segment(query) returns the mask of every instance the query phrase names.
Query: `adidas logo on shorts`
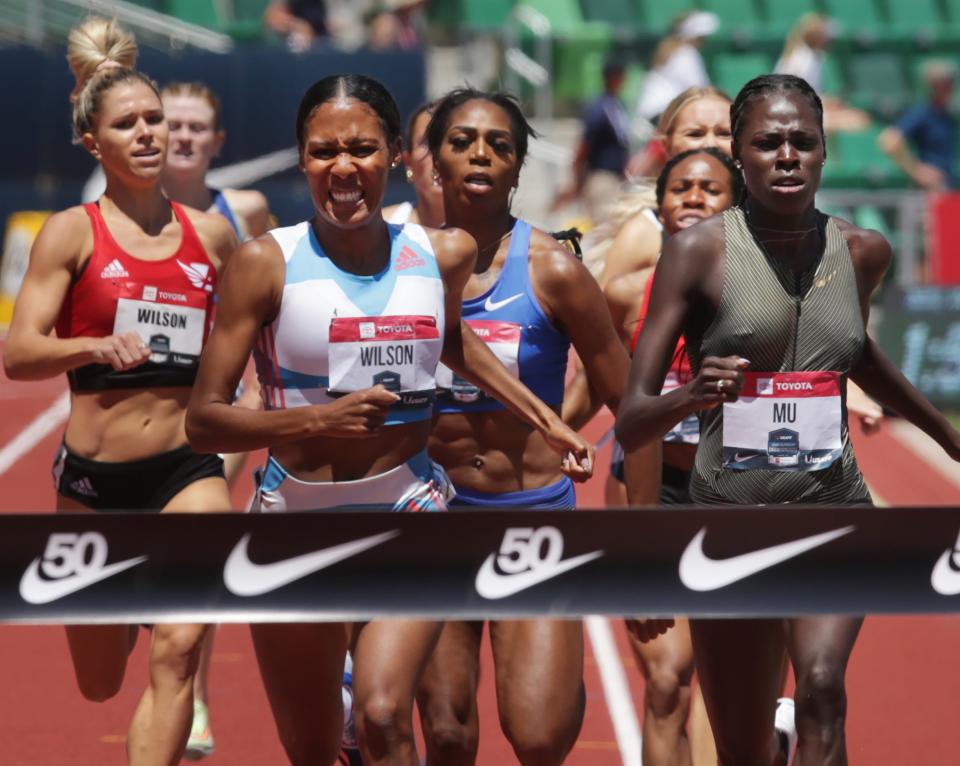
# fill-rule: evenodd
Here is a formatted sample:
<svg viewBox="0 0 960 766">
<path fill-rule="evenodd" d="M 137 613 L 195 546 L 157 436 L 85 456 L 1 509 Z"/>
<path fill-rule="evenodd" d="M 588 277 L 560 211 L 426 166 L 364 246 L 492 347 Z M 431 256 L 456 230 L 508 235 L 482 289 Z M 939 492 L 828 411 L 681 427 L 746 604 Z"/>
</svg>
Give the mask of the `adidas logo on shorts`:
<svg viewBox="0 0 960 766">
<path fill-rule="evenodd" d="M 84 477 L 74 481 L 69 486 L 78 494 L 90 497 L 96 497 L 98 494 L 88 478 Z"/>
<path fill-rule="evenodd" d="M 109 279 L 126 278 L 130 276 L 118 259 L 114 259 L 101 271 L 100 276 L 103 279 Z"/>
</svg>

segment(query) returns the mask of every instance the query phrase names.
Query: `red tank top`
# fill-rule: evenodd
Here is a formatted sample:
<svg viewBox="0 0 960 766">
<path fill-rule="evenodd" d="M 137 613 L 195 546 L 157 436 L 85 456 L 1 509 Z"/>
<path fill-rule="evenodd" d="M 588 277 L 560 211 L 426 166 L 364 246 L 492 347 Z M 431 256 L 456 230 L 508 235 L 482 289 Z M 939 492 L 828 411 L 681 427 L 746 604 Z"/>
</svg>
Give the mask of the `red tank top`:
<svg viewBox="0 0 960 766">
<path fill-rule="evenodd" d="M 678 385 L 683 385 L 692 379 L 691 367 L 686 352 L 685 341 L 682 335 L 678 341 L 668 373 L 668 379 L 673 377 Z M 644 297 L 630 345 L 631 356 L 637 344 L 647 313 L 655 274 L 655 270 L 647 280 L 644 290 Z"/>
<path fill-rule="evenodd" d="M 58 337 L 103 337 L 130 331 L 138 332 L 151 349 L 150 361 L 124 372 L 116 372 L 109 365 L 93 364 L 71 370 L 68 374 L 71 390 L 91 390 L 191 386 L 194 381 L 201 351 L 208 334 L 213 312 L 217 273 L 191 222 L 181 206 L 171 201 L 172 210 L 182 229 L 181 244 L 174 254 L 162 260 L 143 260 L 126 253 L 112 237 L 97 203 L 83 205 L 93 228 L 93 251 L 75 279 L 61 309 L 56 326 Z"/>
</svg>

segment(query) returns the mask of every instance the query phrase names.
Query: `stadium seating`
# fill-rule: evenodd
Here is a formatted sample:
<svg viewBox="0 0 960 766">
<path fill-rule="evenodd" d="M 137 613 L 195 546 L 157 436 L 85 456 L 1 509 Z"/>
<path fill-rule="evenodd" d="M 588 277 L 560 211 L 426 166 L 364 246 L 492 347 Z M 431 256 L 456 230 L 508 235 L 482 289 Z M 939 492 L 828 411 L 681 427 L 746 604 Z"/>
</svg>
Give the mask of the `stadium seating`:
<svg viewBox="0 0 960 766">
<path fill-rule="evenodd" d="M 696 8 L 698 4 L 695 0 L 672 0 L 668 2 L 661 0 L 633 0 L 640 10 L 640 17 L 648 31 L 656 35 L 664 35 L 669 29 L 672 22 L 679 14 Z M 584 0 L 589 3 L 592 0 Z"/>
<path fill-rule="evenodd" d="M 912 93 L 907 81 L 901 57 L 897 53 L 887 52 L 865 52 L 851 56 L 848 63 L 849 89 L 850 100 L 855 105 L 889 120 L 898 115 L 912 100 Z"/>
<path fill-rule="evenodd" d="M 828 179 L 832 185 L 876 187 L 902 186 L 907 184 L 907 178 L 889 157 L 879 147 L 876 140 L 882 128 L 875 126 L 863 131 L 839 133 L 833 138 L 837 156 L 832 156 L 827 164 L 828 169 L 832 164 L 837 173 L 828 173 Z"/>
<path fill-rule="evenodd" d="M 728 36 L 731 44 L 743 48 L 760 35 L 761 27 L 756 9 L 753 0 L 701 0 L 701 7 L 716 14 L 721 19 L 721 28 L 718 34 Z"/>
<path fill-rule="evenodd" d="M 841 39 L 853 42 L 863 47 L 872 46 L 883 37 L 884 29 L 877 5 L 875 0 L 821 0 L 823 11 L 839 23 Z"/>
<path fill-rule="evenodd" d="M 769 57 L 763 54 L 736 54 L 726 53 L 715 55 L 710 62 L 713 83 L 722 90 L 733 96 L 738 92 L 747 81 L 759 75 L 769 73 L 773 63 Z"/>
<path fill-rule="evenodd" d="M 813 0 L 761 0 L 764 6 L 766 22 L 765 26 L 766 36 L 769 40 L 783 42 L 791 28 L 800 16 L 820 10 Z"/>
<path fill-rule="evenodd" d="M 945 36 L 944 21 L 936 0 L 894 0 L 886 5 L 890 17 L 888 33 L 889 39 L 909 45 L 914 44 L 924 47 L 928 47 Z"/>
</svg>

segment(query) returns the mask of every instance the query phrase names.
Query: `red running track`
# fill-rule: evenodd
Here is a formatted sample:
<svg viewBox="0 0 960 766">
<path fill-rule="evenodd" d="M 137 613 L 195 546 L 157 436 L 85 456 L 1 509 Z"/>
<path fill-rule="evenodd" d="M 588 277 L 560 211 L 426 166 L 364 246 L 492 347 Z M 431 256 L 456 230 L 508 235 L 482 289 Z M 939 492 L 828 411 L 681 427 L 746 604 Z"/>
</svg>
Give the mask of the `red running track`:
<svg viewBox="0 0 960 766">
<path fill-rule="evenodd" d="M 960 687 L 960 664 L 954 655 L 960 648 L 960 619 L 951 617 L 871 618 L 866 622 L 848 671 L 849 718 L 848 741 L 851 764 L 960 764 L 960 733 L 956 724 L 960 706 L 953 693 Z M 130 715 L 146 680 L 145 632 L 131 657 L 126 681 L 119 696 L 101 705 L 83 701 L 75 685 L 62 629 L 46 627 L 8 627 L 0 631 L 0 665 L 4 687 L 0 699 L 0 763 L 11 766 L 95 766 L 124 763 L 124 737 Z M 207 764 L 254 765 L 284 763 L 244 626 L 225 626 L 218 633 L 211 674 L 212 725 L 218 748 Z M 955 504 L 960 498 L 960 488 L 889 434 L 865 438 L 856 435 L 857 454 L 872 488 L 888 504 Z M 0 477 L 0 512 L 50 511 L 53 501 L 49 467 L 60 437 L 59 427 L 32 447 Z M 587 705 L 582 733 L 567 762 L 573 766 L 611 766 L 622 763 L 595 660 L 588 640 L 585 674 Z M 63 391 L 62 381 L 33 384 L 10 383 L 0 376 L 0 450 Z M 481 741 L 479 763 L 486 766 L 516 762 L 498 729 L 489 653 L 487 648 L 481 688 Z M 643 685 L 633 665 L 621 625 L 614 623 L 620 659 L 626 669 L 636 709 L 642 708 Z M 609 450 L 601 452 L 598 475 L 578 493 L 581 506 L 600 506 Z M 234 492 L 238 507 L 250 493 L 248 478 Z M 609 423 L 609 415 L 593 423 L 589 434 L 595 439 Z"/>
</svg>

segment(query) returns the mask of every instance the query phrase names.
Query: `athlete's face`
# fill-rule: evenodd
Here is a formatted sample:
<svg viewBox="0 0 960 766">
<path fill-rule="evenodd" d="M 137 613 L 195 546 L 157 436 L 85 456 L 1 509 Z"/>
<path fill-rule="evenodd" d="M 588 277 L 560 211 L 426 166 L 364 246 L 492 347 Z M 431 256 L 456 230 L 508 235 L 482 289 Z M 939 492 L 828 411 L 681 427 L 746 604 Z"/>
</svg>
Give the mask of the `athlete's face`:
<svg viewBox="0 0 960 766">
<path fill-rule="evenodd" d="M 368 104 L 352 99 L 335 98 L 322 104 L 314 110 L 304 128 L 304 141 L 301 151 L 301 166 L 308 180 L 315 208 L 322 219 L 341 227 L 360 226 L 380 210 L 391 165 L 399 162 L 400 150 L 399 139 L 391 145 L 376 113 Z"/>
<path fill-rule="evenodd" d="M 733 202 L 730 173 L 718 159 L 707 154 L 696 154 L 679 162 L 671 171 L 666 183 L 660 216 L 667 234 L 673 234 L 730 207 Z"/>
<path fill-rule="evenodd" d="M 161 101 L 153 89 L 143 82 L 133 80 L 116 84 L 103 94 L 100 112 L 93 130 L 82 137 L 83 144 L 102 164 L 105 171 L 123 178 L 125 182 L 134 186 L 148 185 L 157 182 L 163 170 L 167 146 L 168 132 Z"/>
<path fill-rule="evenodd" d="M 485 100 L 476 99 L 466 102 L 450 113 L 447 129 L 436 160 L 438 173 L 444 192 L 445 203 L 469 205 L 484 201 L 496 204 L 505 204 L 518 181 L 520 169 L 511 122 L 508 115 L 500 106 Z"/>
<path fill-rule="evenodd" d="M 211 162 L 221 149 L 225 136 L 223 132 L 215 129 L 215 111 L 206 99 L 200 96 L 165 94 L 162 101 L 169 131 L 169 148 L 167 158 L 167 173 L 203 179 Z"/>
<path fill-rule="evenodd" d="M 812 205 L 819 184 L 825 157 L 823 138 L 814 108 L 805 98 L 792 94 L 776 93 L 748 104 L 741 133 L 736 147 L 737 157 L 743 168 L 745 182 L 750 196 L 767 209 L 785 214 L 800 213 Z"/>
<path fill-rule="evenodd" d="M 671 133 L 665 138 L 664 145 L 669 158 L 688 150 L 712 147 L 731 155 L 731 142 L 730 103 L 724 99 L 713 97 L 705 97 L 693 101 L 685 106 L 675 117 Z"/>
</svg>

